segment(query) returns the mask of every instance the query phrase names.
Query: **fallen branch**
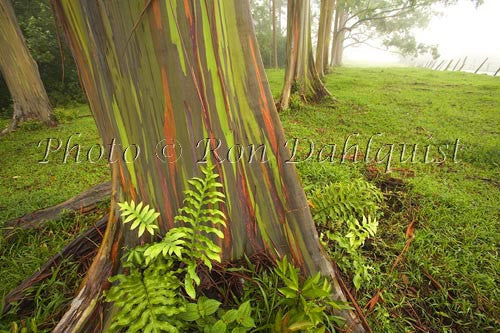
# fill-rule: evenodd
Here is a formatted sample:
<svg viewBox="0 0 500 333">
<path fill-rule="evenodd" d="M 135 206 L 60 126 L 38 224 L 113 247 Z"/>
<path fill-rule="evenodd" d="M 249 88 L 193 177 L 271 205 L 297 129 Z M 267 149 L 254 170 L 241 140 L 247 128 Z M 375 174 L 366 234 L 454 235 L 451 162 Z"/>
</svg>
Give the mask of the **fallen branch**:
<svg viewBox="0 0 500 333">
<path fill-rule="evenodd" d="M 335 275 L 344 293 L 347 297 L 354 307 L 359 318 L 361 322 L 362 327 L 363 326 L 367 333 L 372 333 L 371 327 L 368 323 L 366 318 L 362 310 L 358 304 L 355 298 L 353 297 L 344 281 L 339 271 L 339 269 L 336 263 L 334 263 L 333 262 Z"/>
<path fill-rule="evenodd" d="M 390 273 L 392 273 L 396 267 L 400 262 L 403 258 L 405 254 L 408 250 L 415 237 L 414 230 L 415 225 L 416 221 L 416 218 L 413 213 L 411 222 L 408 226 L 405 233 L 405 236 L 407 240 L 403 249 L 399 255 L 396 258 L 390 270 Z M 410 202 L 410 206 L 411 208 L 411 204 Z M 413 210 L 409 211 L 413 212 Z"/>
<path fill-rule="evenodd" d="M 110 197 L 111 193 L 111 182 L 107 182 L 95 186 L 84 192 L 55 206 L 39 210 L 11 220 L 6 222 L 3 228 L 7 230 L 7 234 L 10 235 L 16 228 L 27 229 L 32 229 L 41 227 L 44 222 L 56 219 L 62 211 L 67 210 L 74 211 L 78 211 L 82 213 L 87 213 L 94 210 L 99 202 L 101 202 Z"/>
<path fill-rule="evenodd" d="M 444 290 L 443 286 L 435 279 L 433 277 L 424 267 L 420 267 L 420 268 L 422 272 L 431 282 L 438 290 Z M 446 291 L 447 297 L 448 299 L 453 302 L 454 300 L 454 298 L 447 292 Z"/>
<path fill-rule="evenodd" d="M 23 303 L 29 301 L 27 294 L 30 288 L 48 278 L 52 276 L 53 268 L 59 265 L 63 260 L 68 259 L 75 261 L 86 261 L 83 259 L 88 259 L 97 249 L 102 240 L 103 231 L 105 231 L 108 220 L 108 215 L 106 215 L 89 229 L 66 246 L 58 253 L 55 255 L 36 272 L 24 281 L 17 287 L 8 294 L 5 298 L 5 302 L 3 310 L 3 314 L 6 314 L 12 307 L 12 303 Z"/>
</svg>

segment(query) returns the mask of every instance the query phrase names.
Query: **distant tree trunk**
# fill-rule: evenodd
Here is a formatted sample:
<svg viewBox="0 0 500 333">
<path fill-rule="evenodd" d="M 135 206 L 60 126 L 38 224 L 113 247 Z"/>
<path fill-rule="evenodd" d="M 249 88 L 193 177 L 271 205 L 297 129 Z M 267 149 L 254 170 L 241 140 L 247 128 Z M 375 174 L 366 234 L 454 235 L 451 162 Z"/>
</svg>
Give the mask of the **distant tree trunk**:
<svg viewBox="0 0 500 333">
<path fill-rule="evenodd" d="M 337 6 L 336 10 L 335 19 L 335 27 L 334 31 L 331 61 L 332 68 L 334 66 L 338 66 L 342 65 L 343 54 L 345 34 L 346 14 L 346 9 L 342 6 Z"/>
<path fill-rule="evenodd" d="M 309 0 L 288 0 L 287 27 L 287 57 L 285 75 L 285 80 L 280 101 L 278 105 L 280 110 L 284 110 L 288 108 L 290 99 L 292 93 L 298 93 L 303 100 L 318 100 L 330 94 L 323 84 L 316 70 L 312 48 L 310 8 Z"/>
<path fill-rule="evenodd" d="M 277 28 L 276 7 L 276 1 L 278 0 L 272 0 L 272 19 L 273 39 L 273 66 L 274 68 L 278 68 L 278 54 L 277 35 Z"/>
<path fill-rule="evenodd" d="M 281 36 L 282 30 L 282 12 L 283 0 L 277 0 L 278 2 L 278 30 Z"/>
<path fill-rule="evenodd" d="M 332 26 L 334 17 L 334 13 L 336 1 L 334 0 L 330 0 L 329 3 L 327 18 L 326 26 L 325 43 L 323 50 L 323 70 L 325 74 L 329 71 L 329 63 L 330 47 L 330 43 L 332 35 L 331 36 L 332 30 Z"/>
<path fill-rule="evenodd" d="M 285 138 L 267 81 L 254 32 L 248 1 L 236 0 L 208 1 L 138 1 L 52 0 L 55 11 L 71 47 L 100 135 L 106 144 L 115 138 L 117 146 L 124 148 L 135 145 L 141 149 L 141 155 L 129 164 L 119 157 L 113 165 L 113 198 L 119 192 L 124 200 L 143 201 L 161 212 L 160 227 L 163 233 L 174 226 L 174 218 L 183 199 L 188 179 L 200 173 L 198 165 L 206 149 L 214 151 L 207 158 L 216 166 L 227 200 L 220 208 L 228 218 L 222 245 L 224 260 L 236 260 L 246 254 L 266 253 L 275 258 L 287 255 L 307 274 L 319 272 L 332 277 L 333 270 L 320 245 L 305 195 L 292 164 L 284 163 L 290 156 L 285 144 Z M 113 309 L 100 303 L 101 292 L 109 286 L 108 278 L 120 270 L 121 249 L 138 243 L 135 233 L 117 221 L 113 199 L 109 223 L 101 247 L 77 295 L 54 332 L 100 332 L 109 322 Z M 363 331 L 350 312 L 342 311 L 353 331 Z M 345 299 L 337 281 L 332 278 L 336 298 Z M 252 145 L 261 151 L 250 158 L 248 150 Z M 237 147 L 243 148 L 244 158 L 238 158 Z M 262 146 L 267 150 L 262 164 Z"/>
<path fill-rule="evenodd" d="M 339 24 L 340 14 L 339 16 L 340 7 L 338 4 L 335 9 L 333 27 L 332 43 L 330 61 L 330 67 L 334 67 L 336 49 L 337 45 L 337 38 L 339 26 Z"/>
<path fill-rule="evenodd" d="M 317 39 L 316 55 L 315 64 L 316 70 L 321 78 L 324 74 L 323 72 L 323 68 L 324 44 L 326 39 L 325 35 L 326 35 L 327 8 L 328 6 L 329 0 L 321 0 L 320 5 L 320 15 L 318 28 Z"/>
<path fill-rule="evenodd" d="M 40 77 L 37 65 L 30 54 L 23 36 L 16 19 L 12 5 L 9 0 L 0 0 L 0 71 L 10 92 L 13 103 L 13 114 L 12 121 L 9 127 L 2 131 L 3 134 L 16 128 L 19 122 L 29 120 L 39 120 L 50 126 L 57 124 L 52 115 L 52 110 L 44 87 Z"/>
<path fill-rule="evenodd" d="M 332 19 L 335 0 L 322 0 L 320 7 L 320 19 L 318 29 L 318 35 L 316 53 L 316 58 L 315 62 L 317 71 L 320 77 L 324 76 L 328 63 L 329 39 L 330 39 Z"/>
</svg>

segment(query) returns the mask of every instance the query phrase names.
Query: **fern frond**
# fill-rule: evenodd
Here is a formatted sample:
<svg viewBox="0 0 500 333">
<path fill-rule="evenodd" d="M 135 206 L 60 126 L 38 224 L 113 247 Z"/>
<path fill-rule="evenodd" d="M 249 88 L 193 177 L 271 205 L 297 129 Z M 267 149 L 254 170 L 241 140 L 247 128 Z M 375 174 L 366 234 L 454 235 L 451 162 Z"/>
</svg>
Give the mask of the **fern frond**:
<svg viewBox="0 0 500 333">
<path fill-rule="evenodd" d="M 121 331 L 121 329 L 127 327 L 127 332 L 179 332 L 182 323 L 174 317 L 185 311 L 185 302 L 183 298 L 178 297 L 180 282 L 172 268 L 171 263 L 161 262 L 148 268 L 142 272 L 137 269 L 132 269 L 128 275 L 119 274 L 109 279 L 112 282 L 118 282 L 106 294 L 106 300 L 109 302 L 114 302 L 118 308 L 118 312 L 114 316 L 113 321 L 110 327 L 111 332 Z"/>
<path fill-rule="evenodd" d="M 160 214 L 156 212 L 153 208 L 151 208 L 147 204 L 144 208 L 142 202 L 136 205 L 134 201 L 131 201 L 131 203 L 124 202 L 118 204 L 121 210 L 121 214 L 124 224 L 131 222 L 131 230 L 139 228 L 138 232 L 138 236 L 141 237 L 146 230 L 152 235 L 154 235 L 155 230 L 158 229 L 157 220 Z"/>
<path fill-rule="evenodd" d="M 144 256 L 146 260 L 146 264 L 148 264 L 159 256 L 161 254 L 164 258 L 169 257 L 175 254 L 178 258 L 182 260 L 182 255 L 186 250 L 185 248 L 189 238 L 191 238 L 192 230 L 188 228 L 173 228 L 167 233 L 161 242 L 155 243 L 149 246 L 144 252 Z"/>
<path fill-rule="evenodd" d="M 215 226 L 219 225 L 226 226 L 225 215 L 222 211 L 218 209 L 218 205 L 224 201 L 225 195 L 218 189 L 224 186 L 216 180 L 219 175 L 215 173 L 213 166 L 201 167 L 204 178 L 195 177 L 188 181 L 192 187 L 184 191 L 185 198 L 177 216 L 175 217 L 175 221 L 183 224 L 189 227 L 192 231 L 187 239 L 189 239 L 188 243 L 183 245 L 187 246 L 186 256 L 189 256 L 191 260 L 187 267 L 187 272 L 184 283 L 185 289 L 189 296 L 195 298 L 195 291 L 194 284 L 199 285 L 200 281 L 196 273 L 196 262 L 200 261 L 210 269 L 212 268 L 212 261 L 221 262 L 220 249 L 209 236 L 213 235 L 219 238 L 224 238 L 224 233 Z"/>
</svg>

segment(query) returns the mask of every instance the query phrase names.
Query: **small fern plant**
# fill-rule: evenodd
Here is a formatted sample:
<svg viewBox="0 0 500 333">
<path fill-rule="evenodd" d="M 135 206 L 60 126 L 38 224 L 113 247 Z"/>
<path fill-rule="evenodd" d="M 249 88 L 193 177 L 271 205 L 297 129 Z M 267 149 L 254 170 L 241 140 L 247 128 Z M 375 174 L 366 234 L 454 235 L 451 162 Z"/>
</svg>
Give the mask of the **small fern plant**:
<svg viewBox="0 0 500 333">
<path fill-rule="evenodd" d="M 182 290 L 193 300 L 196 296 L 195 285 L 200 285 L 200 279 L 195 270 L 200 263 L 212 269 L 212 261 L 221 262 L 221 248 L 209 237 L 224 238 L 224 233 L 216 227 L 226 227 L 224 213 L 218 209 L 219 204 L 224 202 L 224 194 L 218 190 L 222 185 L 216 181 L 218 176 L 214 171 L 213 165 L 201 168 L 204 178 L 194 178 L 188 181 L 192 188 L 186 190 L 183 205 L 175 219 L 179 226 L 168 231 L 161 241 L 136 247 L 128 251 L 124 257 L 123 267 L 127 268 L 129 274 L 120 274 L 109 278 L 113 285 L 105 295 L 107 302 L 114 302 L 117 309 L 108 331 L 115 332 L 127 328 L 127 332 L 179 332 L 187 325 L 183 316 L 190 307 L 190 303 L 182 295 Z M 138 237 L 142 236 L 146 231 L 153 236 L 158 229 L 157 218 L 161 215 L 149 206 L 132 202 L 119 204 L 124 224 L 131 223 L 131 230 L 138 229 Z"/>
<path fill-rule="evenodd" d="M 195 285 L 200 285 L 200 280 L 196 272 L 197 263 L 200 261 L 209 268 L 212 268 L 212 261 L 221 262 L 220 256 L 221 248 L 212 241 L 209 235 L 214 235 L 219 238 L 224 238 L 223 232 L 215 227 L 219 225 L 225 227 L 225 216 L 223 212 L 213 207 L 224 201 L 224 194 L 218 190 L 223 185 L 216 181 L 218 175 L 214 173 L 212 166 L 200 169 L 206 178 L 202 179 L 195 177 L 187 182 L 193 187 L 185 191 L 185 198 L 183 204 L 174 220 L 183 226 L 172 229 L 161 242 L 151 245 L 144 253 L 147 263 L 159 256 L 167 257 L 175 254 L 186 266 L 186 273 L 184 281 L 184 287 L 187 294 L 192 298 L 196 298 Z"/>
<path fill-rule="evenodd" d="M 313 191 L 311 199 L 313 217 L 321 232 L 321 239 L 328 252 L 339 265 L 342 270 L 354 272 L 353 283 L 358 290 L 363 282 L 371 280 L 371 272 L 375 268 L 368 264 L 363 254 L 362 248 L 366 240 L 374 237 L 377 231 L 378 223 L 377 218 L 380 214 L 379 206 L 383 199 L 383 195 L 377 187 L 363 179 L 356 179 L 351 181 L 332 183 L 324 188 Z"/>
</svg>

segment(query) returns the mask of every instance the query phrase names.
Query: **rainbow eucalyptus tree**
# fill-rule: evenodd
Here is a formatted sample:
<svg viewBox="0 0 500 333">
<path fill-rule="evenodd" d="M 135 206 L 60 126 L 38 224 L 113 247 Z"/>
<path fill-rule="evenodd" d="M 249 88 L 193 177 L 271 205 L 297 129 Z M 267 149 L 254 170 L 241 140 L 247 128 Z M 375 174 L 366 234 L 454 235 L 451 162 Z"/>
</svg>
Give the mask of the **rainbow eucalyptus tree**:
<svg viewBox="0 0 500 333">
<path fill-rule="evenodd" d="M 278 51 L 277 32 L 277 28 L 278 30 L 277 23 L 276 10 L 277 4 L 275 2 L 279 0 L 272 0 L 272 31 L 273 61 L 273 68 L 278 68 Z M 281 7 L 281 4 L 277 5 Z"/>
<path fill-rule="evenodd" d="M 38 68 L 36 63 L 31 56 L 17 21 L 15 15 L 12 5 L 9 0 L 0 0 L 0 73 L 3 77 L 9 90 L 13 103 L 13 115 L 11 124 L 0 133 L 2 134 L 6 133 L 16 128 L 19 122 L 29 120 L 39 120 L 51 126 L 56 125 L 55 120 L 52 115 L 52 111 L 49 100 L 39 74 Z"/>
<path fill-rule="evenodd" d="M 284 110 L 288 108 L 291 95 L 296 93 L 304 100 L 318 100 L 330 94 L 323 84 L 316 70 L 312 49 L 311 30 L 310 4 L 309 0 L 288 0 L 287 28 L 287 57 L 284 84 L 281 97 L 278 103 L 279 110 Z"/>
<path fill-rule="evenodd" d="M 123 200 L 142 201 L 155 207 L 162 215 L 159 222 L 162 233 L 174 226 L 174 217 L 182 201 L 188 178 L 200 174 L 198 163 L 210 159 L 216 166 L 227 200 L 220 208 L 227 214 L 227 227 L 222 245 L 224 260 L 236 260 L 246 254 L 266 253 L 274 258 L 287 255 L 307 274 L 319 271 L 332 277 L 336 297 L 344 299 L 329 262 L 322 251 L 305 196 L 292 164 L 286 162 L 289 157 L 284 135 L 266 78 L 253 30 L 248 1 L 234 0 L 207 1 L 155 0 L 133 1 L 53 0 L 53 8 L 72 50 L 86 94 L 100 134 L 106 144 L 115 140 L 115 145 L 123 150 L 135 144 L 134 162 L 118 158 L 112 162 L 114 189 L 110 217 L 102 245 L 78 293 L 54 332 L 98 331 L 108 322 L 112 309 L 99 303 L 99 294 L 109 286 L 108 278 L 120 270 L 120 257 L 123 247 L 135 245 L 138 241 L 132 232 L 118 224 L 114 201 L 118 195 Z M 362 330 L 352 313 L 343 312 L 353 330 Z M 243 159 L 236 151 L 248 153 Z"/>
<path fill-rule="evenodd" d="M 333 32 L 332 44 L 330 64 L 332 66 L 341 66 L 342 62 L 344 47 L 345 36 L 346 14 L 346 9 L 344 4 L 337 3 L 335 11 L 334 27 Z"/>
<path fill-rule="evenodd" d="M 325 73 L 328 67 L 328 62 L 330 37 L 331 31 L 333 18 L 333 14 L 335 6 L 335 0 L 322 0 L 320 7 L 320 17 L 318 30 L 317 43 L 315 65 L 316 63 L 316 69 L 321 78 Z"/>
</svg>

